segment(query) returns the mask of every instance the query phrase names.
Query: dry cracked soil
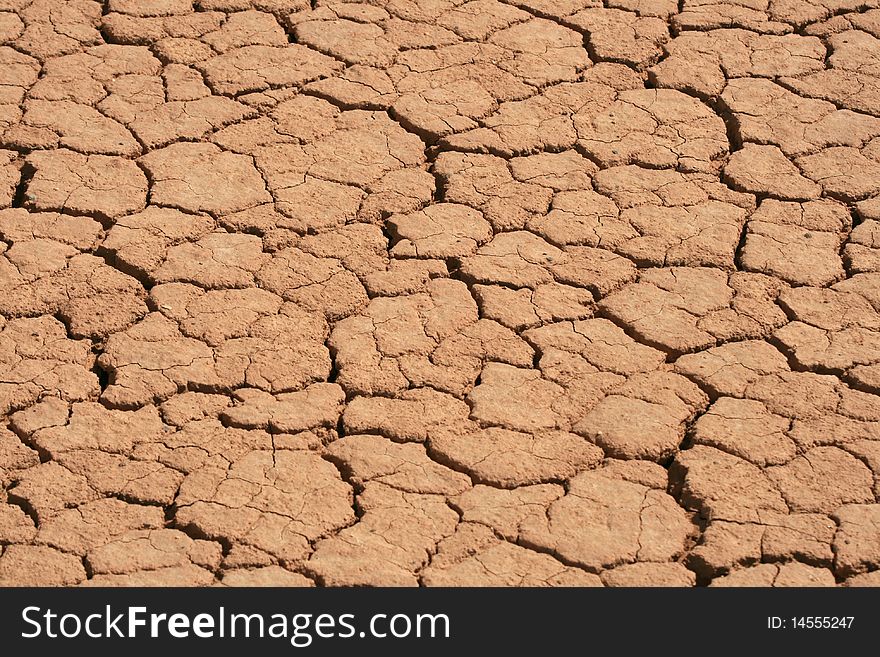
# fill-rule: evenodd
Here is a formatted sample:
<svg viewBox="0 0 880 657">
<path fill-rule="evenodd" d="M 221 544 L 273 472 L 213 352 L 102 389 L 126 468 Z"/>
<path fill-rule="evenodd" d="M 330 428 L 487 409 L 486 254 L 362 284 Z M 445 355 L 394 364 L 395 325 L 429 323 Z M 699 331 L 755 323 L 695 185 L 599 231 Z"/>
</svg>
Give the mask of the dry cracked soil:
<svg viewBox="0 0 880 657">
<path fill-rule="evenodd" d="M 174 0 L 0 0 L 0 585 L 880 586 L 880 0 Z"/>
</svg>

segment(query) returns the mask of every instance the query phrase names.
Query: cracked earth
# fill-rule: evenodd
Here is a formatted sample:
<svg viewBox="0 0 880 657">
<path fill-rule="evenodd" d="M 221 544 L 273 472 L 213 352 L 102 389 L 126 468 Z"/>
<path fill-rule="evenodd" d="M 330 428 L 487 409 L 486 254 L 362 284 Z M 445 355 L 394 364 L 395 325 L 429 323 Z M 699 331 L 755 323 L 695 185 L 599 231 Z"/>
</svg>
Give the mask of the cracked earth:
<svg viewBox="0 0 880 657">
<path fill-rule="evenodd" d="M 0 0 L 0 585 L 880 586 L 880 0 L 260 0 Z"/>
</svg>

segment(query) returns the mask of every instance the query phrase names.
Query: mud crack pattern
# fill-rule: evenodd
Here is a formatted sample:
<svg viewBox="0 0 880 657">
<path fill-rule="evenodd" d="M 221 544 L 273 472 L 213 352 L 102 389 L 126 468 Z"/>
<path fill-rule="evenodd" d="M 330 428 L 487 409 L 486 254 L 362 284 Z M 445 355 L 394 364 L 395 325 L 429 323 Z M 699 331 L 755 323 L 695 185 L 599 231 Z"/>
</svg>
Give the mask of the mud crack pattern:
<svg viewBox="0 0 880 657">
<path fill-rule="evenodd" d="M 880 585 L 880 0 L 375 0 L 364 2 L 281 0 L 0 0 L 0 585 L 273 585 L 731 586 Z"/>
</svg>

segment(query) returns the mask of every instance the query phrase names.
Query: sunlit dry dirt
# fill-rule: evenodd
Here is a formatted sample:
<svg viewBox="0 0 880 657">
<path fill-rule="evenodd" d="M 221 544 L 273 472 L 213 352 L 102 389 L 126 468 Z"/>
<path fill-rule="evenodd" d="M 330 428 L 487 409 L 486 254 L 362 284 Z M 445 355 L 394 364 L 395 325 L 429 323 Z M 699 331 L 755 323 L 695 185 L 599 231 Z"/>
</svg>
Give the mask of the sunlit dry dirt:
<svg viewBox="0 0 880 657">
<path fill-rule="evenodd" d="M 880 0 L 375 0 L 371 3 L 292 0 L 0 0 L 0 585 L 238 585 L 723 586 L 880 585 Z"/>
</svg>

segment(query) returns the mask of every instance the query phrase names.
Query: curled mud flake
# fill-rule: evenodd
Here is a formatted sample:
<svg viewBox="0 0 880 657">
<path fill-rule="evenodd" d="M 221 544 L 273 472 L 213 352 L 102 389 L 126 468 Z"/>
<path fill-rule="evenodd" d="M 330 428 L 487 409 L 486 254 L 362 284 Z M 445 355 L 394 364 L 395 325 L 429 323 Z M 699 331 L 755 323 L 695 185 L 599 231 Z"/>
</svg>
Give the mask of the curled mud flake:
<svg viewBox="0 0 880 657">
<path fill-rule="evenodd" d="M 642 460 L 629 460 L 605 459 L 602 468 L 603 477 L 627 481 L 658 490 L 666 490 L 668 486 L 668 472 L 664 467 L 654 462 Z"/>
<path fill-rule="evenodd" d="M 567 566 L 551 556 L 497 538 L 486 526 L 469 523 L 463 523 L 456 528 L 456 533 L 440 543 L 430 565 L 422 571 L 421 582 L 427 586 L 454 586 L 555 587 L 568 586 L 577 587 L 602 586 L 601 582 L 597 576 L 575 567 Z"/>
<path fill-rule="evenodd" d="M 795 457 L 797 449 L 795 441 L 787 435 L 791 424 L 790 420 L 770 413 L 761 402 L 721 397 L 693 424 L 692 437 L 694 444 L 711 446 L 749 461 L 761 467 L 786 463 Z"/>
<path fill-rule="evenodd" d="M 695 574 L 680 563 L 636 563 L 621 566 L 605 571 L 600 575 L 605 586 L 620 587 L 690 587 L 695 586 Z"/>
<path fill-rule="evenodd" d="M 26 207 L 39 211 L 57 211 L 65 214 L 94 216 L 99 219 L 112 220 L 123 215 L 140 211 L 145 207 L 148 187 L 146 177 L 134 162 L 122 158 L 99 155 L 84 155 L 63 149 L 46 152 L 35 152 L 28 156 L 27 164 L 33 168 L 34 174 L 26 188 Z"/>
<path fill-rule="evenodd" d="M 648 459 L 663 463 L 674 455 L 683 440 L 687 423 L 706 406 L 707 400 L 698 387 L 680 375 L 664 372 L 635 375 L 622 386 L 611 388 L 606 396 L 575 425 L 573 430 L 599 445 L 609 456 L 625 459 Z M 621 418 L 628 418 L 626 423 L 621 423 Z"/>
<path fill-rule="evenodd" d="M 155 43 L 154 47 L 158 57 L 170 64 L 179 64 L 191 66 L 201 63 L 215 56 L 215 50 L 203 42 L 195 39 L 180 37 L 167 37 Z M 199 72 L 199 81 L 201 86 L 207 87 L 204 83 L 203 76 Z M 139 35 L 133 40 L 137 43 Z"/>
<path fill-rule="evenodd" d="M 801 450 L 806 451 L 817 446 L 830 445 L 839 446 L 859 458 L 873 470 L 877 469 L 874 455 L 876 440 L 880 440 L 880 426 L 877 422 L 854 419 L 841 414 L 835 414 L 827 416 L 802 420 L 796 418 L 788 434 Z"/>
<path fill-rule="evenodd" d="M 11 504 L 3 503 L 0 507 L 0 543 L 5 545 L 14 544 L 28 544 L 32 542 L 36 532 L 34 522 L 21 507 Z"/>
<path fill-rule="evenodd" d="M 179 322 L 184 335 L 202 340 L 213 346 L 218 346 L 226 340 L 248 336 L 250 328 L 261 318 L 276 315 L 281 308 L 283 302 L 279 297 L 261 289 L 246 287 L 242 289 L 216 290 L 205 291 L 192 285 L 181 283 L 165 283 L 152 288 L 150 295 L 154 304 L 163 315 Z"/>
<path fill-rule="evenodd" d="M 45 73 L 34 86 L 29 95 L 33 98 L 46 101 L 70 101 L 86 104 L 98 104 L 111 91 L 119 90 L 124 96 L 139 99 L 148 98 L 154 95 L 154 84 L 163 67 L 147 47 L 115 45 L 102 45 L 91 48 L 84 52 L 51 59 L 44 66 Z"/>
<path fill-rule="evenodd" d="M 163 421 L 170 426 L 183 427 L 188 423 L 208 418 L 212 419 L 217 417 L 221 412 L 231 404 L 230 398 L 224 395 L 193 392 L 186 392 L 175 396 L 164 402 L 159 407 Z"/>
<path fill-rule="evenodd" d="M 821 199 L 808 201 L 800 203 L 786 202 L 773 199 L 764 199 L 756 211 L 752 213 L 751 220 L 784 226 L 796 226 L 802 228 L 805 232 L 845 233 L 851 230 L 852 218 L 848 209 L 843 203 L 829 199 Z"/>
<path fill-rule="evenodd" d="M 865 298 L 855 293 L 809 287 L 800 287 L 783 293 L 778 300 L 796 321 L 777 330 L 773 335 L 798 364 L 809 369 L 830 371 L 845 370 L 857 365 L 870 365 L 880 361 L 880 352 L 875 347 L 880 329 L 880 315 Z"/>
<path fill-rule="evenodd" d="M 86 555 L 85 560 L 94 575 L 109 574 L 128 574 L 159 569 L 195 565 L 212 571 L 219 566 L 221 559 L 221 545 L 216 542 L 194 539 L 179 530 L 159 528 L 134 529 L 121 533 L 105 543 L 90 550 Z"/>
<path fill-rule="evenodd" d="M 853 576 L 843 582 L 842 586 L 853 587 L 876 587 L 880 582 L 880 570 L 878 570 Z"/>
<path fill-rule="evenodd" d="M 655 17 L 640 16 L 631 12 L 612 9 L 596 9 L 583 10 L 567 18 L 566 23 L 586 33 L 591 53 L 600 60 L 623 63 L 642 69 L 649 66 L 659 59 L 662 53 L 662 46 L 669 38 L 668 26 L 665 21 Z"/>
<path fill-rule="evenodd" d="M 359 434 L 378 434 L 398 442 L 424 442 L 432 431 L 448 425 L 460 425 L 466 423 L 469 415 L 469 408 L 466 403 L 448 394 L 428 388 L 419 388 L 400 392 L 397 398 L 356 396 L 347 404 L 342 417 L 346 435 Z"/>
<path fill-rule="evenodd" d="M 203 81 L 202 75 L 191 67 L 181 64 L 170 64 L 163 69 L 163 78 L 166 99 L 170 102 L 196 101 L 207 97 L 212 94 Z M 225 125 L 226 117 L 222 116 L 225 112 L 220 111 L 220 122 L 211 124 L 212 128 L 219 128 Z M 237 106 L 226 103 L 220 103 L 219 108 L 226 110 Z M 206 103 L 196 104 L 193 107 L 205 108 Z M 247 110 L 241 106 L 242 116 L 247 115 Z M 206 104 L 211 108 L 211 104 Z"/>
<path fill-rule="evenodd" d="M 171 208 L 159 208 L 151 206 L 141 212 L 119 218 L 110 230 L 102 244 L 102 248 L 113 254 L 114 264 L 120 269 L 141 278 L 153 277 L 168 257 L 170 248 L 190 241 L 194 242 L 214 230 L 214 222 L 209 216 L 187 214 Z"/>
<path fill-rule="evenodd" d="M 354 526 L 344 529 L 335 536 L 318 542 L 310 559 L 303 566 L 304 570 L 326 585 L 375 585 L 414 586 L 418 584 L 417 572 L 427 565 L 439 542 L 454 532 L 459 518 L 441 496 L 420 494 L 372 482 L 357 497 L 357 504 L 363 514 Z"/>
<path fill-rule="evenodd" d="M 262 287 L 311 311 L 322 313 L 331 321 L 341 319 L 357 312 L 368 302 L 367 294 L 358 278 L 337 259 L 316 257 L 297 248 L 292 247 L 277 252 L 268 258 L 256 277 Z"/>
<path fill-rule="evenodd" d="M 336 75 L 310 83 L 302 88 L 306 91 L 312 92 L 323 98 L 329 99 L 342 106 L 353 109 L 387 109 L 398 97 L 395 85 L 388 73 L 382 69 L 368 66 L 354 65 L 347 67 Z"/>
<path fill-rule="evenodd" d="M 56 516 L 42 523 L 36 536 L 36 543 L 81 556 L 94 549 L 116 540 L 127 532 L 161 528 L 164 523 L 163 511 L 160 507 L 133 504 L 110 498 L 84 504 L 76 508 L 66 509 Z"/>
<path fill-rule="evenodd" d="M 835 537 L 834 545 L 835 551 L 835 571 L 841 576 L 849 576 L 869 570 L 876 570 L 880 560 L 880 551 L 878 551 L 878 537 L 880 537 L 880 507 L 876 504 L 851 504 L 840 507 L 832 515 L 839 524 L 839 530 Z"/>
<path fill-rule="evenodd" d="M 165 428 L 155 407 L 146 407 L 137 411 L 110 410 L 98 403 L 92 402 L 75 403 L 69 406 L 56 398 L 46 397 L 38 405 L 12 415 L 12 426 L 19 433 L 28 437 L 29 444 L 54 459 L 69 451 L 99 451 L 114 454 L 130 454 L 137 444 L 161 439 Z"/>
<path fill-rule="evenodd" d="M 665 361 L 662 352 L 638 343 L 610 321 L 603 319 L 594 319 L 584 321 L 556 323 L 527 331 L 524 335 L 543 355 L 553 350 L 560 350 L 581 356 L 585 361 L 597 369 L 623 375 L 631 375 L 642 372 L 649 372 L 661 365 Z"/>
<path fill-rule="evenodd" d="M 6 321 L 0 319 L 0 361 L 3 365 L 3 373 L 0 377 L 0 411 L 4 414 L 29 406 L 45 395 L 55 395 L 69 401 L 79 401 L 96 397 L 100 391 L 97 377 L 91 370 L 95 362 L 88 341 L 68 339 L 64 325 L 50 316 L 35 318 L 25 318 Z"/>
<path fill-rule="evenodd" d="M 779 81 L 797 93 L 809 97 L 829 101 L 847 109 L 862 112 L 876 116 L 880 115 L 880 86 L 875 75 L 857 70 L 849 70 L 843 65 L 796 78 L 790 77 L 783 78 Z"/>
<path fill-rule="evenodd" d="M 679 3 L 675 0 L 607 0 L 606 5 L 611 8 L 619 9 L 634 12 L 641 16 L 653 16 L 661 18 L 668 18 L 677 13 L 679 9 Z M 583 4 L 590 5 L 598 5 L 598 2 L 591 2 L 588 1 Z"/>
<path fill-rule="evenodd" d="M 597 297 L 601 297 L 636 279 L 636 266 L 628 259 L 614 254 L 604 249 L 588 247 L 571 246 L 564 249 L 566 257 L 562 261 L 551 266 L 550 271 L 559 283 L 588 289 Z M 549 289 L 539 285 L 535 290 L 536 298 L 541 295 L 541 288 Z"/>
<path fill-rule="evenodd" d="M 283 393 L 273 396 L 265 392 L 247 388 L 237 391 L 236 396 L 238 403 L 222 412 L 220 417 L 233 427 L 269 429 L 276 432 L 294 433 L 322 427 L 335 428 L 341 414 L 345 396 L 341 388 L 336 384 L 319 383 L 310 386 L 301 391 L 292 393 Z"/>
<path fill-rule="evenodd" d="M 534 14 L 550 16 L 560 20 L 583 9 L 601 7 L 603 3 L 599 0 L 517 0 L 516 5 Z"/>
<path fill-rule="evenodd" d="M 747 568 L 736 570 L 725 576 L 714 579 L 709 585 L 715 587 L 830 587 L 835 585 L 834 576 L 830 570 L 823 568 L 818 568 L 795 562 L 779 564 L 760 564 Z"/>
<path fill-rule="evenodd" d="M 25 112 L 20 124 L 4 133 L 2 141 L 16 148 L 37 149 L 67 148 L 84 153 L 132 157 L 141 154 L 141 147 L 126 127 L 89 106 L 66 101 L 51 101 L 33 100 L 25 103 Z"/>
<path fill-rule="evenodd" d="M 131 130 L 141 143 L 148 148 L 157 148 L 178 140 L 194 140 L 202 138 L 212 132 L 255 115 L 253 110 L 228 98 L 208 96 L 201 98 L 176 100 L 158 105 L 153 108 L 138 114 L 129 124 Z M 184 97 L 196 94 L 181 89 L 176 92 Z"/>
<path fill-rule="evenodd" d="M 686 564 L 702 578 L 707 579 L 720 576 L 741 567 L 747 567 L 760 562 L 785 562 L 796 559 L 814 566 L 831 567 L 833 560 L 832 542 L 838 527 L 828 516 L 817 514 L 802 514 L 780 515 L 766 514 L 761 522 L 749 522 L 714 520 L 707 526 L 698 544 L 687 555 Z"/>
<path fill-rule="evenodd" d="M 443 152 L 438 156 L 433 169 L 443 185 L 445 201 L 467 205 L 481 211 L 496 231 L 521 229 L 530 217 L 546 214 L 552 198 L 552 190 L 533 183 L 520 182 L 514 178 L 504 160 L 493 156 Z"/>
<path fill-rule="evenodd" d="M 765 376 L 784 373 L 788 369 L 785 357 L 768 343 L 756 340 L 728 344 L 696 354 L 688 354 L 681 357 L 676 361 L 675 369 L 716 394 L 742 397 L 748 389 L 749 385 Z"/>
<path fill-rule="evenodd" d="M 280 566 L 271 565 L 249 569 L 233 569 L 224 571 L 221 585 L 229 587 L 314 587 L 314 582 L 303 575 L 286 570 Z"/>
<path fill-rule="evenodd" d="M 110 383 L 101 397 L 114 407 L 132 408 L 168 398 L 193 380 L 200 378 L 209 378 L 213 370 L 213 352 L 205 343 L 183 336 L 175 324 L 158 313 L 151 313 L 128 330 L 114 334 L 108 340 L 100 360 L 101 367 L 110 372 Z"/>
<path fill-rule="evenodd" d="M 482 153 L 489 152 L 504 155 L 525 155 L 537 151 L 559 151 L 572 148 L 578 139 L 573 120 L 594 116 L 608 108 L 618 96 L 620 90 L 641 88 L 641 79 L 628 67 L 618 64 L 602 63 L 586 71 L 582 82 L 562 83 L 550 86 L 535 95 L 529 94 L 527 98 L 518 97 L 499 104 L 497 110 L 480 120 L 480 126 L 442 139 L 441 144 L 457 150 Z"/>
<path fill-rule="evenodd" d="M 864 221 L 853 229 L 843 252 L 848 271 L 855 273 L 865 273 L 880 272 L 880 221 L 870 219 Z"/>
<path fill-rule="evenodd" d="M 616 101 L 603 112 L 591 117 L 574 116 L 574 125 L 578 138 L 578 145 L 603 167 L 632 164 L 655 168 L 670 168 L 686 171 L 711 173 L 717 170 L 719 161 L 727 154 L 729 146 L 723 121 L 700 102 L 678 91 L 665 89 L 647 89 L 621 92 Z"/>
<path fill-rule="evenodd" d="M 841 239 L 839 234 L 805 230 L 799 227 L 767 223 L 753 219 L 748 224 L 744 243 L 739 258 L 744 269 L 777 277 L 796 285 L 824 286 L 844 278 L 845 273 L 840 256 Z"/>
<path fill-rule="evenodd" d="M 18 154 L 13 151 L 0 150 L 0 211 L 10 208 L 15 200 L 16 190 L 21 178 L 21 171 L 22 161 L 18 158 Z"/>
<path fill-rule="evenodd" d="M 356 64 L 386 68 L 394 62 L 398 47 L 386 36 L 386 30 L 380 25 L 368 22 L 358 22 L 346 19 L 327 21 L 308 21 L 296 23 L 294 34 L 297 42 L 350 64 Z"/>
<path fill-rule="evenodd" d="M 156 204 L 178 208 L 187 212 L 210 212 L 216 214 L 225 214 L 240 211 L 271 200 L 262 178 L 254 166 L 251 158 L 222 151 L 212 144 L 200 144 L 180 143 L 147 154 L 140 161 L 152 179 L 151 201 Z"/>
<path fill-rule="evenodd" d="M 734 191 L 719 182 L 716 177 L 703 174 L 688 174 L 665 169 L 653 169 L 630 165 L 603 170 L 594 174 L 594 182 L 597 191 L 613 200 L 620 209 L 636 208 L 644 205 L 663 206 L 689 206 L 698 205 L 711 201 L 723 202 L 748 210 L 754 210 L 755 200 L 752 195 Z"/>
<path fill-rule="evenodd" d="M 415 213 L 404 215 L 392 215 L 388 221 L 388 228 L 391 232 L 395 243 L 391 250 L 392 255 L 398 257 L 443 258 L 463 257 L 474 253 L 479 246 L 489 240 L 492 235 L 491 227 L 476 210 L 455 204 L 435 204 Z"/>
<path fill-rule="evenodd" d="M 174 517 L 178 526 L 191 527 L 210 539 L 238 542 L 254 546 L 284 560 L 300 559 L 308 554 L 310 542 L 352 523 L 355 519 L 351 504 L 352 494 L 350 486 L 342 481 L 335 467 L 315 454 L 304 451 L 252 451 L 225 468 L 209 466 L 192 472 L 183 482 L 177 500 L 178 509 Z"/>
<path fill-rule="evenodd" d="M 521 523 L 530 516 L 544 513 L 545 508 L 552 502 L 562 497 L 565 493 L 564 487 L 557 484 L 543 484 L 504 489 L 478 484 L 471 489 L 452 499 L 450 503 L 460 514 L 464 522 L 481 524 L 490 528 L 501 537 L 512 542 L 516 542 Z"/>
<path fill-rule="evenodd" d="M 0 559 L 0 585 L 5 586 L 44 587 L 73 586 L 85 581 L 87 576 L 80 557 L 43 546 L 11 545 L 6 547 Z"/>
<path fill-rule="evenodd" d="M 523 22 L 531 18 L 528 12 L 495 0 L 471 0 L 460 5 L 452 7 L 440 15 L 438 19 L 439 25 L 452 31 L 464 38 L 478 40 L 484 40 L 492 34 L 515 23 Z"/>
<path fill-rule="evenodd" d="M 702 174 L 685 174 L 669 170 L 651 170 L 629 165 L 601 171 L 594 176 L 595 187 L 603 195 L 587 192 L 560 194 L 554 199 L 553 209 L 542 222 L 544 230 L 564 231 L 587 244 L 611 249 L 644 265 L 712 266 L 734 269 L 734 254 L 748 210 L 754 209 L 754 198 L 749 194 L 737 193 Z M 556 237 L 551 233 L 546 233 L 556 242 Z"/>
<path fill-rule="evenodd" d="M 202 36 L 202 40 L 219 53 L 246 46 L 286 46 L 288 42 L 287 36 L 272 14 L 259 11 L 247 10 L 229 15 L 221 28 Z"/>
<path fill-rule="evenodd" d="M 215 577 L 212 572 L 195 565 L 186 565 L 143 571 L 139 571 L 126 574 L 97 574 L 82 584 L 83 586 L 106 587 L 167 587 L 176 586 L 199 587 L 209 586 L 215 584 Z"/>
<path fill-rule="evenodd" d="M 764 34 L 785 34 L 793 31 L 792 26 L 777 19 L 768 9 L 769 3 L 762 0 L 756 3 L 742 0 L 684 0 L 680 13 L 672 17 L 672 25 L 679 30 L 697 30 L 702 31 L 723 28 L 740 28 Z"/>
<path fill-rule="evenodd" d="M 794 166 L 777 147 L 747 144 L 744 148 L 733 153 L 723 171 L 724 179 L 735 189 L 785 200 L 804 200 L 817 198 L 821 191 L 819 185 L 803 177 Z"/>
<path fill-rule="evenodd" d="M 566 562 L 594 571 L 628 563 L 670 561 L 683 552 L 692 526 L 683 509 L 666 493 L 628 482 L 607 478 L 598 470 L 580 474 L 571 480 L 566 495 L 550 504 L 545 513 L 531 515 L 521 524 L 519 540 L 521 544 L 557 555 Z"/>
<path fill-rule="evenodd" d="M 564 81 L 573 81 L 579 71 L 588 67 L 591 63 L 583 44 L 582 36 L 573 30 L 562 26 L 555 22 L 540 18 L 534 18 L 496 32 L 487 41 L 507 51 L 509 59 L 506 58 L 499 63 L 500 68 L 522 79 L 525 83 L 541 87 Z"/>
<path fill-rule="evenodd" d="M 462 332 L 477 321 L 477 307 L 463 282 L 435 278 L 428 283 L 427 292 L 403 297 L 380 297 L 372 300 L 361 314 L 337 322 L 331 334 L 329 345 L 334 354 L 339 372 L 338 382 L 349 392 L 370 395 L 380 391 L 390 395 L 407 388 L 409 381 L 422 386 L 430 383 L 432 387 L 459 394 L 469 387 L 477 376 L 483 359 L 500 350 L 511 349 L 518 360 L 531 357 L 525 344 L 510 332 L 504 341 L 483 343 L 478 330 L 487 323 L 476 326 L 477 333 L 470 337 Z"/>
<path fill-rule="evenodd" d="M 86 47 L 102 43 L 101 35 L 98 29 L 102 13 L 102 3 L 91 0 L 36 0 L 20 10 L 20 14 L 25 26 L 24 32 L 14 43 L 17 48 L 42 60 L 57 56 L 80 51 Z"/>
<path fill-rule="evenodd" d="M 644 270 L 638 283 L 629 285 L 605 298 L 599 306 L 602 312 L 626 326 L 639 338 L 666 351 L 682 353 L 701 350 L 714 345 L 717 340 L 713 334 L 701 327 L 702 319 L 729 307 L 734 292 L 727 284 L 727 276 L 718 270 L 705 268 L 672 268 Z"/>
<path fill-rule="evenodd" d="M 72 450 L 64 452 L 57 461 L 73 473 L 84 477 L 90 486 L 100 494 L 106 496 L 113 495 L 142 504 L 168 505 L 172 504 L 183 477 L 180 473 L 161 464 L 93 450 Z"/>
<path fill-rule="evenodd" d="M 89 251 L 97 247 L 102 235 L 102 226 L 96 221 L 87 217 L 75 217 L 53 213 L 30 212 L 19 208 L 0 210 L 0 238 L 10 243 L 23 242 L 44 239 L 71 246 L 81 251 Z"/>
<path fill-rule="evenodd" d="M 806 176 L 819 183 L 828 196 L 844 201 L 857 201 L 877 194 L 880 189 L 880 163 L 867 157 L 855 148 L 844 146 L 828 148 L 818 153 L 797 158 L 796 163 Z"/>
<path fill-rule="evenodd" d="M 564 252 L 526 230 L 507 233 L 500 233 L 475 253 L 462 261 L 461 272 L 468 279 L 479 283 L 532 288 L 554 281 L 549 267 L 564 263 L 567 259 Z"/>
<path fill-rule="evenodd" d="M 18 122 L 22 116 L 18 106 L 22 101 L 26 92 L 37 82 L 41 70 L 40 63 L 34 58 L 19 52 L 3 44 L 0 48 L 0 63 L 2 63 L 2 73 L 0 73 L 0 128 L 4 129 Z"/>
<path fill-rule="evenodd" d="M 269 258 L 262 250 L 262 242 L 258 236 L 221 232 L 212 232 L 194 242 L 185 242 L 171 247 L 167 250 L 164 261 L 151 276 L 158 283 L 182 282 L 195 284 L 208 289 L 237 288 L 245 288 L 254 285 L 254 275 Z"/>
<path fill-rule="evenodd" d="M 468 395 L 472 418 L 483 424 L 493 425 L 516 431 L 535 432 L 557 430 L 568 430 L 570 426 L 569 419 L 555 409 L 564 399 L 565 389 L 561 386 L 543 378 L 540 372 L 499 363 L 488 363 L 482 371 L 480 381 Z"/>
<path fill-rule="evenodd" d="M 414 443 L 395 443 L 381 436 L 369 435 L 344 436 L 327 447 L 327 456 L 349 474 L 353 482 L 359 485 L 369 482 L 375 482 L 406 492 L 423 494 L 454 495 L 462 492 L 470 487 L 470 480 L 467 476 L 446 467 L 432 460 L 427 454 L 424 446 Z"/>
<path fill-rule="evenodd" d="M 573 150 L 566 150 L 559 153 L 546 152 L 528 156 L 515 157 L 510 160 L 510 171 L 513 178 L 521 182 L 532 183 L 558 191 L 588 189 L 591 184 L 591 176 L 597 172 L 598 167 L 589 160 Z"/>
<path fill-rule="evenodd" d="M 273 442 L 273 436 L 263 430 L 246 430 L 223 426 L 219 420 L 210 418 L 191 421 L 178 431 L 168 430 L 159 439 L 142 441 L 136 444 L 132 452 L 133 458 L 146 461 L 156 461 L 173 469 L 186 474 L 205 468 L 227 468 L 230 463 L 254 451 L 271 449 Z M 277 449 L 286 448 L 299 449 L 303 444 L 294 444 L 291 436 L 278 434 L 274 438 Z"/>
<path fill-rule="evenodd" d="M 195 65 L 205 74 L 207 83 L 218 94 L 233 95 L 281 87 L 298 86 L 329 75 L 343 68 L 342 63 L 304 46 L 289 44 L 283 48 L 261 45 L 250 45 L 232 50 Z"/>
<path fill-rule="evenodd" d="M 830 513 L 843 504 L 870 502 L 874 501 L 873 484 L 873 474 L 859 459 L 836 447 L 817 447 L 796 458 L 786 465 L 768 468 L 766 472 L 782 493 L 792 511 Z"/>
<path fill-rule="evenodd" d="M 18 473 L 16 480 L 7 492 L 9 500 L 27 510 L 40 526 L 67 509 L 100 499 L 101 495 L 91 487 L 84 476 L 75 474 L 60 464 L 53 462 L 45 462 Z"/>
<path fill-rule="evenodd" d="M 412 259 L 400 260 L 396 259 L 388 262 L 387 269 L 371 272 L 364 277 L 364 287 L 370 297 L 385 296 L 396 296 L 426 292 L 430 281 L 434 279 L 447 277 L 449 272 L 445 262 L 437 259 Z"/>
<path fill-rule="evenodd" d="M 680 489 L 680 498 L 685 508 L 698 512 L 705 519 L 711 521 L 721 520 L 746 523 L 760 523 L 775 514 L 787 514 L 789 510 L 784 499 L 771 480 L 760 468 L 742 459 L 713 448 L 699 445 L 679 453 L 672 466 L 671 475 L 673 486 Z"/>
<path fill-rule="evenodd" d="M 0 45 L 8 44 L 18 38 L 24 29 L 24 25 L 21 19 L 17 14 L 9 12 L 2 12 L 0 15 Z"/>
<path fill-rule="evenodd" d="M 739 140 L 778 146 L 786 156 L 795 157 L 806 155 L 827 147 L 842 147 L 859 148 L 880 133 L 880 119 L 846 110 L 838 110 L 832 103 L 802 97 L 769 80 L 745 78 L 730 81 L 721 97 L 722 103 L 733 113 L 735 129 Z M 808 178 L 816 179 L 807 172 L 803 164 L 804 157 L 795 162 Z"/>
<path fill-rule="evenodd" d="M 828 42 L 833 51 L 827 60 L 831 68 L 858 72 L 875 76 L 880 72 L 880 42 L 876 36 L 860 30 L 848 30 L 828 37 Z"/>
<path fill-rule="evenodd" d="M 474 294 L 483 315 L 515 331 L 536 327 L 542 324 L 568 320 L 577 320 L 589 318 L 593 312 L 593 296 L 591 292 L 577 287 L 555 283 L 546 283 L 538 286 L 533 290 L 527 288 L 513 289 L 492 285 L 473 285 Z"/>
<path fill-rule="evenodd" d="M 782 35 L 758 34 L 749 30 L 735 29 L 682 32 L 663 46 L 668 56 L 650 70 L 650 74 L 660 87 L 668 87 L 703 97 L 718 96 L 723 92 L 728 79 L 750 77 L 798 76 L 822 71 L 826 50 L 820 39 L 792 34 Z"/>
<path fill-rule="evenodd" d="M 845 379 L 856 388 L 866 390 L 876 395 L 880 389 L 880 364 L 867 366 L 858 366 L 851 369 L 846 375 Z"/>
<path fill-rule="evenodd" d="M 193 10 L 193 4 L 192 0 L 162 0 L 151 2 L 146 8 L 142 3 L 132 0 L 109 0 L 108 5 L 108 10 L 112 12 L 119 12 L 123 14 L 137 16 L 146 17 L 165 16 L 179 14 L 187 14 Z"/>
<path fill-rule="evenodd" d="M 0 257 L 0 266 L 7 274 L 0 287 L 5 303 L 0 302 L 0 312 L 10 316 L 34 316 L 52 313 L 64 320 L 73 338 L 91 337 L 103 338 L 116 331 L 126 328 L 146 314 L 147 308 L 142 299 L 142 288 L 136 280 L 106 265 L 102 259 L 87 254 L 77 254 L 73 247 L 38 238 L 33 240 L 18 242 Z M 42 267 L 37 263 L 43 258 Z"/>
<path fill-rule="evenodd" d="M 285 304 L 278 315 L 259 318 L 251 328 L 249 336 L 228 340 L 216 349 L 216 366 L 215 375 L 203 385 L 208 388 L 217 387 L 229 389 L 245 385 L 256 387 L 274 394 L 299 390 L 314 382 L 325 381 L 330 374 L 331 366 L 329 354 L 324 342 L 327 336 L 327 326 L 321 317 L 312 312 L 307 312 L 292 304 Z"/>
<path fill-rule="evenodd" d="M 6 487 L 13 481 L 17 472 L 39 464 L 40 460 L 37 452 L 24 444 L 15 434 L 5 428 L 0 430 L 0 455 L 2 459 L 0 467 L 0 485 Z"/>
<path fill-rule="evenodd" d="M 563 480 L 599 464 L 603 457 L 603 451 L 579 436 L 561 431 L 538 431 L 531 433 L 491 427 L 484 429 L 474 428 L 467 430 L 439 427 L 430 433 L 428 444 L 429 453 L 442 462 L 451 464 L 457 469 L 468 473 L 474 481 L 507 488 Z"/>
<path fill-rule="evenodd" d="M 833 287 L 837 290 L 843 292 L 853 292 L 865 298 L 876 309 L 880 312 L 880 275 L 873 273 L 866 274 L 858 274 L 838 283 Z"/>
</svg>

